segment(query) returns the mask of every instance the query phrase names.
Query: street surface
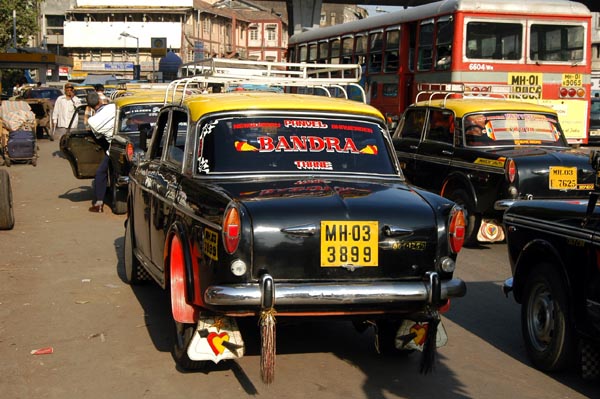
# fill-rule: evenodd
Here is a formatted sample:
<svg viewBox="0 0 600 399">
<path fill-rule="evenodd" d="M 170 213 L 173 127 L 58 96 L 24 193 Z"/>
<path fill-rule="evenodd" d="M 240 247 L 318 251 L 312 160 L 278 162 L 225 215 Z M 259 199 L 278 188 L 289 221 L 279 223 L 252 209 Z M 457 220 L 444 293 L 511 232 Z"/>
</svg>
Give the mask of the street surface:
<svg viewBox="0 0 600 399">
<path fill-rule="evenodd" d="M 123 282 L 123 215 L 88 213 L 92 197 L 91 180 L 75 180 L 67 161 L 59 156 L 58 142 L 39 140 L 40 154 L 37 167 L 17 164 L 7 168 L 12 182 L 16 223 L 13 230 L 0 232 L 0 397 L 5 399 L 78 398 L 234 398 L 251 396 L 281 398 L 458 398 L 571 399 L 600 397 L 599 381 L 583 381 L 573 372 L 549 376 L 532 368 L 527 361 L 520 333 L 519 307 L 512 298 L 506 299 L 501 292 L 501 284 L 510 273 L 505 244 L 498 244 L 463 250 L 459 257 L 457 275 L 467 281 L 468 289 L 466 297 L 454 300 L 444 322 L 449 338 L 448 345 L 439 349 L 437 365 L 433 375 L 419 375 L 419 353 L 402 358 L 381 357 L 375 354 L 372 331 L 359 334 L 349 323 L 332 320 L 307 323 L 285 323 L 280 318 L 277 327 L 277 359 L 275 381 L 271 386 L 262 385 L 259 368 L 259 336 L 255 320 L 249 320 L 241 326 L 247 346 L 247 355 L 239 360 L 220 364 L 206 372 L 187 373 L 177 370 L 170 354 L 169 308 L 164 293 L 154 284 L 133 288 Z M 52 354 L 32 355 L 31 351 L 49 347 L 53 349 Z"/>
</svg>

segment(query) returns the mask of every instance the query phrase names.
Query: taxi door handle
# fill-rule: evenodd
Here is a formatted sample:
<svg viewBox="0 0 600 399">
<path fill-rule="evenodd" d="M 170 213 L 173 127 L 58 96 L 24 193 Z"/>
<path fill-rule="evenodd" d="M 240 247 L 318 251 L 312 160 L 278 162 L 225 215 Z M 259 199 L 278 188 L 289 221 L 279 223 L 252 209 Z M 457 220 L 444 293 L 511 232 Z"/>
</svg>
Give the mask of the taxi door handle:
<svg viewBox="0 0 600 399">
<path fill-rule="evenodd" d="M 414 150 L 418 149 L 418 146 L 417 145 L 411 145 L 408 147 L 412 150 Z"/>
<path fill-rule="evenodd" d="M 446 150 L 442 150 L 442 154 L 447 155 L 453 155 L 453 151 Z"/>
</svg>

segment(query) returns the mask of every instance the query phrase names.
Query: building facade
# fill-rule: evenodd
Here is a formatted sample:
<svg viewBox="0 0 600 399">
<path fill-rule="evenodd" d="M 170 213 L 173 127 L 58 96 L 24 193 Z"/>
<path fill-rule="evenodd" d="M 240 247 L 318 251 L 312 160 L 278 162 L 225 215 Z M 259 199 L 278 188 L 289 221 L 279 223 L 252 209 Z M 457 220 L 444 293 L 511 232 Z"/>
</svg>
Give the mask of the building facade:
<svg viewBox="0 0 600 399">
<path fill-rule="evenodd" d="M 40 36 L 37 41 L 50 52 L 73 57 L 73 68 L 61 74 L 61 79 L 82 80 L 89 74 L 111 74 L 121 78 L 133 78 L 138 64 L 140 79 L 153 79 L 157 77 L 160 57 L 167 51 L 172 51 L 180 57 L 183 63 L 190 63 L 203 58 L 216 57 L 276 61 L 284 61 L 287 47 L 287 15 L 285 3 L 280 1 L 254 3 L 243 0 L 171 0 L 167 6 L 160 0 L 46 0 L 41 4 L 40 21 Z M 322 13 L 322 25 L 341 23 L 366 17 L 366 10 L 354 5 L 325 4 Z M 156 47 L 157 42 L 165 48 Z"/>
</svg>

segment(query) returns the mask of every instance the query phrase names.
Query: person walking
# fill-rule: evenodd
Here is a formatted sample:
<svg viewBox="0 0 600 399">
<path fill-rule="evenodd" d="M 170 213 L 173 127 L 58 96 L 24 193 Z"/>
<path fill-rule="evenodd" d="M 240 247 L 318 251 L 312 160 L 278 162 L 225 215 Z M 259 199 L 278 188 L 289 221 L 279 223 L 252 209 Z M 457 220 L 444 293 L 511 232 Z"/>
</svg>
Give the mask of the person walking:
<svg viewBox="0 0 600 399">
<path fill-rule="evenodd" d="M 64 94 L 58 97 L 55 102 L 52 114 L 52 118 L 54 129 L 52 135 L 52 139 L 59 138 L 67 132 L 67 129 L 71 127 L 76 128 L 78 125 L 78 114 L 75 112 L 78 106 L 81 105 L 81 100 L 77 97 L 75 95 L 74 87 L 72 83 L 66 83 L 64 87 Z"/>
<path fill-rule="evenodd" d="M 93 133 L 100 144 L 105 151 L 105 155 L 96 172 L 94 179 L 94 200 L 93 205 L 89 208 L 89 212 L 102 213 L 107 186 L 109 162 L 109 151 L 110 143 L 113 137 L 115 124 L 116 107 L 114 103 L 107 104 L 103 104 L 98 92 L 91 92 L 86 95 L 87 103 L 93 110 L 93 115 L 87 119 L 88 124 Z"/>
</svg>

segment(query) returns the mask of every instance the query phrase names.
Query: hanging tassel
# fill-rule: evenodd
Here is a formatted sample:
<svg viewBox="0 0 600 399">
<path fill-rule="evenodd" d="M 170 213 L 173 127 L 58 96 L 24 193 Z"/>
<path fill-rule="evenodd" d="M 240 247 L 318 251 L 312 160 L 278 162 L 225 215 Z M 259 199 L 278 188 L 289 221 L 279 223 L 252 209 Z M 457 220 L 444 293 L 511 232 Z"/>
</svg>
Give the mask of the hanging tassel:
<svg viewBox="0 0 600 399">
<path fill-rule="evenodd" d="M 261 361 L 260 368 L 262 381 L 266 384 L 271 384 L 274 380 L 276 349 L 276 322 L 275 317 L 276 311 L 272 308 L 270 308 L 265 310 L 261 311 L 260 318 L 261 342 Z"/>
<path fill-rule="evenodd" d="M 440 322 L 440 314 L 436 311 L 432 311 L 429 317 L 425 343 L 424 343 L 420 366 L 420 373 L 425 375 L 433 371 L 435 365 L 437 346 L 437 336 L 438 326 Z"/>
</svg>

